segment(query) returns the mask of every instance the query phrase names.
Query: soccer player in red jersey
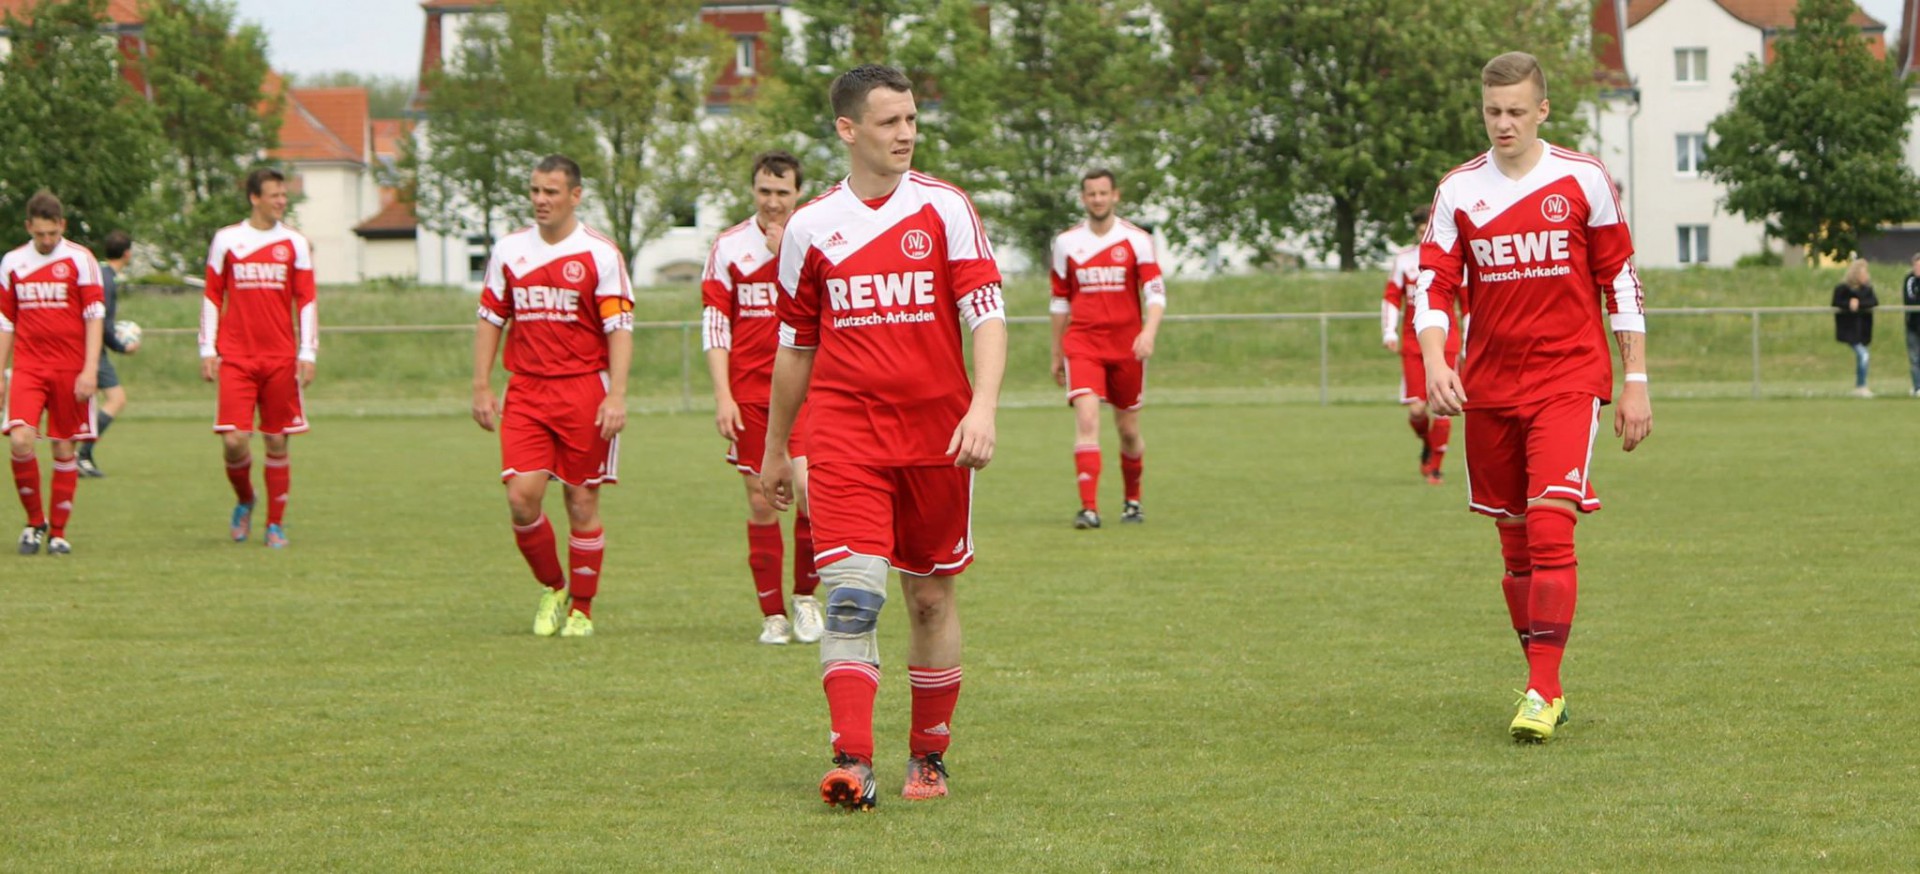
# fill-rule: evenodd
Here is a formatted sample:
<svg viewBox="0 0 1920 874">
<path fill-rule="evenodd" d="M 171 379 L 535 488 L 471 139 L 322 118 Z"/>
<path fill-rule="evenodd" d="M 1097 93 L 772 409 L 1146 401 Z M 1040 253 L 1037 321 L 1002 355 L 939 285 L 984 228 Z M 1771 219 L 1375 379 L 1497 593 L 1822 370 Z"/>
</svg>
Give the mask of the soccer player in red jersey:
<svg viewBox="0 0 1920 874">
<path fill-rule="evenodd" d="M 104 304 L 101 271 L 94 256 L 85 248 L 65 239 L 64 205 L 52 194 L 42 190 L 28 199 L 26 228 L 32 241 L 0 257 L 0 367 L 11 361 L 11 370 L 0 370 L 0 383 L 4 383 L 5 412 L 0 414 L 0 432 L 8 436 L 15 487 L 28 519 L 19 541 L 19 554 L 35 555 L 44 544 L 49 555 L 71 554 L 71 545 L 65 536 L 79 477 L 75 443 L 94 439 L 96 382 L 103 341 Z M 49 506 L 44 507 L 35 441 L 44 434 L 52 442 L 53 456 Z"/>
<path fill-rule="evenodd" d="M 566 156 L 549 155 L 534 168 L 529 191 L 536 225 L 502 237 L 494 246 L 484 280 L 474 347 L 472 414 L 482 429 L 500 433 L 506 491 L 515 539 L 536 580 L 544 587 L 532 628 L 538 636 L 584 637 L 593 634 L 592 607 L 602 570 L 604 542 L 598 489 L 617 480 L 618 435 L 626 423 L 625 397 L 632 350 L 633 300 L 623 256 L 611 240 L 578 220 L 576 212 L 582 196 L 580 167 Z M 561 481 L 571 530 L 565 570 L 560 563 L 554 531 L 542 508 L 549 478 Z M 504 365 L 511 375 L 503 398 L 492 393 L 491 373 L 505 333 Z"/>
<path fill-rule="evenodd" d="M 1443 482 L 1442 466 L 1451 434 L 1451 419 L 1432 415 L 1428 407 L 1424 364 L 1413 326 L 1413 309 L 1406 305 L 1406 293 L 1417 280 L 1420 267 L 1420 246 L 1416 244 L 1396 252 L 1383 296 L 1382 309 L 1382 339 L 1386 350 L 1400 352 L 1402 371 L 1400 403 L 1407 408 L 1410 425 L 1421 442 L 1420 473 L 1427 483 L 1437 485 Z M 1416 238 L 1425 238 L 1430 209 L 1424 206 L 1415 210 Z M 1445 353 L 1449 361 L 1457 361 L 1462 331 L 1449 333 Z"/>
<path fill-rule="evenodd" d="M 310 244 L 304 236 L 281 223 L 289 204 L 283 173 L 263 167 L 250 173 L 245 183 L 251 210 L 247 220 L 217 231 L 209 248 L 199 339 L 202 379 L 219 384 L 215 431 L 222 437 L 227 476 L 238 500 L 229 521 L 232 541 L 243 542 L 249 536 L 256 497 L 251 480 L 250 436 L 257 428 L 267 448 L 264 473 L 268 502 L 268 525 L 264 541 L 268 547 L 283 548 L 288 542 L 283 523 L 290 490 L 289 436 L 307 431 L 301 391 L 314 380 L 318 346 L 318 319 Z"/>
<path fill-rule="evenodd" d="M 946 753 L 961 680 L 961 632 L 953 579 L 972 562 L 971 502 L 974 472 L 991 461 L 1007 341 L 999 272 L 979 218 L 964 191 L 911 169 L 918 113 L 908 78 L 894 68 L 864 64 L 840 75 L 830 89 L 836 129 L 850 156 L 850 176 L 793 213 L 781 245 L 778 310 L 781 336 L 774 371 L 761 487 L 777 510 L 793 502 L 795 479 L 787 448 L 796 413 L 807 402 L 809 473 L 817 561 L 829 591 L 821 656 L 836 765 L 821 779 L 822 800 L 852 809 L 870 809 L 875 802 L 873 708 L 880 675 L 876 628 L 890 567 L 900 572 L 909 612 L 908 672 L 912 691 L 906 799 L 947 795 Z M 970 387 L 962 348 L 964 331 L 972 332 L 973 383 Z"/>
<path fill-rule="evenodd" d="M 1453 170 L 1438 185 L 1421 253 L 1421 271 L 1411 296 L 1432 411 L 1439 416 L 1463 414 L 1471 509 L 1495 518 L 1506 573 L 1502 584 L 1512 623 L 1526 653 L 1530 678 L 1509 731 L 1517 741 L 1547 741 L 1567 715 L 1559 670 L 1574 615 L 1577 585 L 1573 531 L 1579 514 L 1599 509 L 1588 470 L 1602 406 L 1613 399 L 1613 373 L 1605 337 L 1610 327 L 1625 371 L 1614 418 L 1614 432 L 1630 452 L 1651 433 L 1642 287 L 1632 264 L 1632 243 L 1609 176 L 1598 159 L 1539 141 L 1538 128 L 1550 112 L 1545 79 L 1534 56 L 1514 51 L 1495 58 L 1483 68 L 1483 116 L 1491 151 Z M 1452 307 L 1464 270 L 1474 307 L 1462 372 L 1446 353 Z"/>
<path fill-rule="evenodd" d="M 764 453 L 771 375 L 779 337 L 775 303 L 781 239 L 804 178 L 798 160 L 785 151 L 769 151 L 756 157 L 751 175 L 756 214 L 722 233 L 714 243 L 702 280 L 703 342 L 713 386 L 718 431 L 729 447 L 725 460 L 743 474 L 749 507 L 747 530 L 749 566 L 763 617 L 760 644 L 816 643 L 824 632 L 824 617 L 814 592 L 820 579 L 814 564 L 811 522 L 806 499 L 803 429 L 796 427 L 788 449 L 794 461 L 796 493 L 793 617 L 790 623 L 781 593 L 783 539 L 778 516 L 761 492 L 759 472 Z"/>
<path fill-rule="evenodd" d="M 1166 303 L 1165 288 L 1151 234 L 1114 215 L 1120 196 L 1113 171 L 1102 168 L 1084 174 L 1080 194 L 1088 219 L 1055 237 L 1052 249 L 1052 373 L 1056 383 L 1068 387 L 1067 401 L 1075 412 L 1075 460 L 1081 507 L 1074 520 L 1075 529 L 1098 529 L 1101 524 L 1096 501 L 1102 464 L 1099 437 L 1099 406 L 1111 404 L 1120 441 L 1120 463 L 1124 482 L 1122 522 L 1142 523 L 1141 484 L 1145 443 L 1138 427 L 1146 364 L 1152 353 Z"/>
</svg>

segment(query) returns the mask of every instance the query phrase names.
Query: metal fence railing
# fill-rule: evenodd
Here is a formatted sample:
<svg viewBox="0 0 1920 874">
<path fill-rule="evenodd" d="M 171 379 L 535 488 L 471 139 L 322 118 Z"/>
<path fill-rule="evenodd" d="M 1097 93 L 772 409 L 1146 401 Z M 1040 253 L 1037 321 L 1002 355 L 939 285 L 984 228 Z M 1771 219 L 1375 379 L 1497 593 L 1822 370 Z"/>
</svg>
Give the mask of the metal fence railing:
<svg viewBox="0 0 1920 874">
<path fill-rule="evenodd" d="M 1381 348 L 1378 312 L 1167 314 L 1150 374 L 1149 396 L 1158 402 L 1254 402 L 1362 403 L 1394 400 L 1401 372 L 1391 353 Z M 1829 307 L 1723 307 L 1650 309 L 1650 364 L 1657 397 L 1767 397 L 1838 396 L 1852 388 L 1852 354 L 1833 342 Z M 323 380 L 309 394 L 309 400 L 362 412 L 426 403 L 439 411 L 464 400 L 470 363 L 467 325 L 323 326 Z M 706 367 L 696 321 L 637 322 L 636 355 L 630 389 L 640 411 L 691 411 L 709 406 Z M 1010 405 L 1059 403 L 1059 393 L 1048 377 L 1049 319 L 1045 315 L 1009 318 L 1011 337 L 1006 395 Z M 1879 307 L 1877 384 L 1884 390 L 1907 390 L 1901 306 Z M 191 360 L 165 349 L 166 364 L 147 354 L 123 360 L 122 372 L 152 367 L 159 400 L 166 400 L 168 380 L 192 383 Z M 149 344 L 190 345 L 193 329 L 148 329 Z M 137 374 L 128 379 L 139 390 Z"/>
</svg>

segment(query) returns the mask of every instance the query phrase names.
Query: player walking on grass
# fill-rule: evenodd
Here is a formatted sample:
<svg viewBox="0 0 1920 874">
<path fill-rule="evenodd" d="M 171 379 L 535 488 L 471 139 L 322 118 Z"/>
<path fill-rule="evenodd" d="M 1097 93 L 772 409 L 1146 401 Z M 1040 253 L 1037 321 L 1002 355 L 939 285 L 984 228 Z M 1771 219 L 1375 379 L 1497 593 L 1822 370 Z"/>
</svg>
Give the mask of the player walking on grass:
<svg viewBox="0 0 1920 874">
<path fill-rule="evenodd" d="M 1574 528 L 1578 514 L 1600 508 L 1588 475 L 1601 406 L 1612 397 L 1612 369 L 1604 336 L 1611 327 L 1625 372 L 1613 425 L 1628 452 L 1651 433 L 1642 288 L 1631 262 L 1632 243 L 1609 176 L 1598 159 L 1539 141 L 1538 128 L 1549 113 L 1545 78 L 1534 56 L 1515 51 L 1495 58 L 1483 68 L 1483 118 L 1492 149 L 1448 174 L 1438 187 L 1422 248 L 1420 275 L 1411 295 L 1431 406 L 1438 416 L 1465 413 L 1464 432 L 1471 509 L 1495 518 L 1506 573 L 1502 584 L 1511 619 L 1529 662 L 1529 679 L 1509 731 L 1518 740 L 1544 742 L 1567 717 L 1559 670 L 1573 620 L 1577 588 Z M 1445 350 L 1463 266 L 1473 302 L 1472 340 L 1462 373 Z"/>
<path fill-rule="evenodd" d="M 749 567 L 763 617 L 760 644 L 816 643 L 824 632 L 823 613 L 814 593 L 820 577 L 814 565 L 812 531 L 806 496 L 804 430 L 797 425 L 787 447 L 794 462 L 796 498 L 793 568 L 793 617 L 790 623 L 780 592 L 784 545 L 779 518 L 761 491 L 760 468 L 764 455 L 771 378 L 779 331 L 775 305 L 781 239 L 803 181 L 799 161 L 785 151 L 769 151 L 756 157 L 751 175 L 756 214 L 721 234 L 714 243 L 702 281 L 703 342 L 713 386 L 718 432 L 730 444 L 725 460 L 743 474 L 749 507 L 747 534 Z"/>
<path fill-rule="evenodd" d="M 126 395 L 108 352 L 126 355 L 137 354 L 140 344 L 137 337 L 126 343 L 116 336 L 117 278 L 127 268 L 132 241 L 128 232 L 117 230 L 108 234 L 103 241 L 103 252 L 107 260 L 101 265 L 104 306 L 103 331 L 103 350 L 98 369 L 98 388 L 100 399 L 97 412 L 95 439 L 79 445 L 78 468 L 83 477 L 103 478 L 105 474 L 96 464 L 93 456 L 99 442 L 125 407 Z"/>
<path fill-rule="evenodd" d="M 1410 425 L 1421 442 L 1420 473 L 1427 483 L 1437 485 L 1443 482 L 1442 466 L 1451 434 L 1451 419 L 1433 415 L 1428 408 L 1425 372 L 1419 344 L 1413 326 L 1413 308 L 1406 305 L 1406 293 L 1417 280 L 1420 268 L 1420 245 L 1416 243 L 1396 253 L 1390 275 L 1383 294 L 1382 311 L 1383 344 L 1388 350 L 1400 352 L 1402 371 L 1400 403 L 1407 408 Z M 1448 362 L 1457 361 L 1463 330 L 1448 333 L 1445 352 Z M 1425 238 L 1430 210 L 1424 206 L 1415 209 L 1416 238 Z"/>
<path fill-rule="evenodd" d="M 1076 415 L 1074 456 L 1081 506 L 1073 521 L 1076 529 L 1099 529 L 1097 497 L 1102 458 L 1099 442 L 1099 405 L 1110 404 L 1120 441 L 1120 465 L 1124 482 L 1122 522 L 1142 523 L 1141 484 L 1145 443 L 1139 427 L 1146 364 L 1152 353 L 1166 303 L 1165 288 L 1151 234 L 1114 215 L 1120 196 L 1113 172 L 1103 168 L 1089 171 L 1081 181 L 1081 199 L 1088 219 L 1055 237 L 1052 249 L 1052 374 L 1056 382 L 1068 388 L 1067 401 Z"/>
<path fill-rule="evenodd" d="M 304 236 L 281 223 L 289 205 L 283 173 L 263 167 L 250 173 L 245 183 L 251 209 L 249 219 L 216 232 L 209 250 L 199 338 L 202 378 L 218 384 L 218 407 L 214 431 L 222 437 L 227 476 L 238 500 L 230 518 L 230 537 L 237 543 L 248 539 L 256 497 L 251 478 L 250 435 L 258 429 L 266 448 L 264 473 L 268 502 L 268 524 L 264 543 L 280 549 L 289 543 L 283 525 L 290 492 L 290 435 L 308 431 L 301 394 L 314 378 L 318 346 L 318 320 L 310 244 Z"/>
<path fill-rule="evenodd" d="M 62 203 L 50 192 L 40 191 L 28 199 L 26 228 L 32 241 L 0 257 L 0 368 L 11 360 L 11 371 L 3 370 L 5 412 L 0 414 L 0 432 L 8 436 L 15 487 L 28 519 L 19 541 L 20 555 L 35 555 L 44 545 L 49 555 L 71 554 L 71 546 L 65 536 L 79 479 L 75 444 L 94 439 L 94 400 L 103 336 L 104 309 L 100 268 L 90 251 L 63 238 L 66 227 Z M 53 461 L 49 500 L 44 501 L 35 443 L 42 434 L 52 441 Z"/>
<path fill-rule="evenodd" d="M 502 471 L 516 543 L 543 590 L 533 623 L 534 634 L 582 637 L 593 634 L 592 605 L 601 575 L 604 547 L 598 488 L 617 481 L 618 436 L 626 422 L 625 398 L 632 351 L 632 297 L 623 257 L 613 241 L 579 221 L 576 214 L 582 195 L 580 168 L 570 158 L 551 154 L 533 170 L 529 192 L 536 225 L 504 236 L 494 246 L 484 279 L 474 345 L 472 415 L 483 430 L 500 432 Z M 542 508 L 549 478 L 561 481 L 571 530 L 565 570 L 560 563 L 554 531 Z M 505 333 L 504 365 L 511 375 L 503 398 L 493 393 L 490 375 Z"/>
<path fill-rule="evenodd" d="M 909 611 L 908 676 L 913 690 L 905 798 L 922 799 L 947 795 L 946 753 L 961 680 L 961 633 L 953 579 L 972 562 L 971 502 L 974 471 L 989 464 L 994 449 L 994 420 L 1005 361 L 1006 335 L 999 272 L 980 221 L 964 191 L 911 169 L 918 115 L 910 82 L 894 68 L 865 64 L 840 75 L 830 89 L 836 129 L 850 156 L 850 176 L 794 213 L 781 246 L 778 311 L 781 327 L 773 379 L 762 487 L 776 510 L 792 504 L 795 479 L 787 442 L 803 400 L 808 404 L 810 481 L 820 573 L 830 590 L 821 656 L 836 765 L 819 784 L 825 802 L 863 810 L 875 804 L 873 708 L 881 672 L 875 628 L 885 600 L 888 567 L 899 571 Z M 968 385 L 962 330 L 972 332 L 974 385 Z"/>
</svg>

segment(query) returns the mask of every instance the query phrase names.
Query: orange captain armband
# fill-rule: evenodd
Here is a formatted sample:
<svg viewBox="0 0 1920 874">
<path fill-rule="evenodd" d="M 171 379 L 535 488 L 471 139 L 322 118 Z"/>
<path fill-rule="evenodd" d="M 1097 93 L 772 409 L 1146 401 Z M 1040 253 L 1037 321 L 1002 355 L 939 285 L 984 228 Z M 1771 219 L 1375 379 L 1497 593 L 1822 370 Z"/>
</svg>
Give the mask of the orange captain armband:
<svg viewBox="0 0 1920 874">
<path fill-rule="evenodd" d="M 599 299 L 599 314 L 603 320 L 616 318 L 622 315 L 630 313 L 633 309 L 633 301 L 620 297 L 608 297 Z"/>
</svg>

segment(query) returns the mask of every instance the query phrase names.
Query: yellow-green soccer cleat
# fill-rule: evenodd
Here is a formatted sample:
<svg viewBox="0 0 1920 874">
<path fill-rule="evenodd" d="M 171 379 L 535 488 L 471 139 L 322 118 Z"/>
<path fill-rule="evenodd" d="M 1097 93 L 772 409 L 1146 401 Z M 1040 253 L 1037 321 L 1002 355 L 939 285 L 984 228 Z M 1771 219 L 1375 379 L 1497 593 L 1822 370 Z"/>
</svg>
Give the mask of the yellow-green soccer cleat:
<svg viewBox="0 0 1920 874">
<path fill-rule="evenodd" d="M 591 637 L 594 632 L 592 620 L 588 615 L 578 610 L 572 610 L 568 616 L 564 626 L 560 632 L 560 637 Z"/>
<path fill-rule="evenodd" d="M 559 632 L 568 612 L 570 601 L 567 590 L 547 588 L 541 597 L 533 624 L 533 633 L 540 636 L 551 636 Z"/>
<path fill-rule="evenodd" d="M 1530 743 L 1543 743 L 1551 738 L 1556 728 L 1567 721 L 1566 702 L 1564 697 L 1556 697 L 1550 703 L 1536 691 L 1529 689 L 1517 702 L 1518 711 L 1510 726 L 1510 734 L 1516 741 Z"/>
</svg>

